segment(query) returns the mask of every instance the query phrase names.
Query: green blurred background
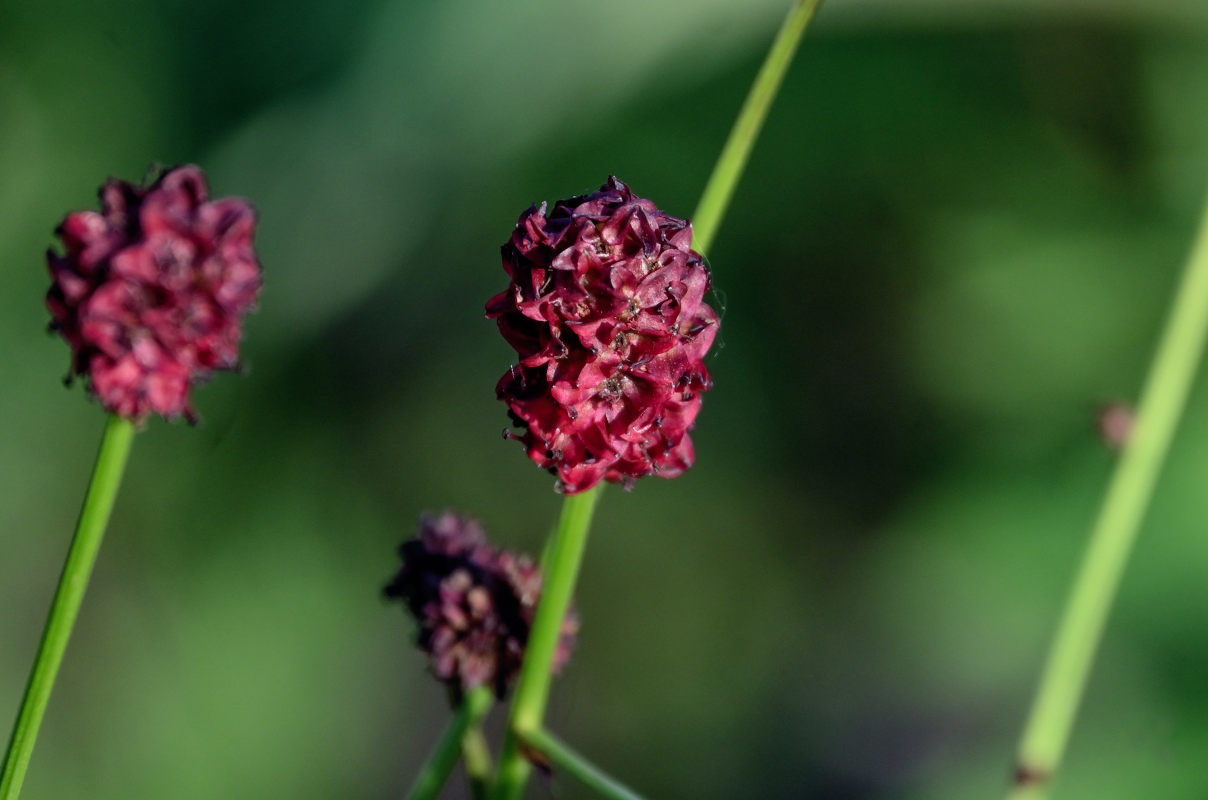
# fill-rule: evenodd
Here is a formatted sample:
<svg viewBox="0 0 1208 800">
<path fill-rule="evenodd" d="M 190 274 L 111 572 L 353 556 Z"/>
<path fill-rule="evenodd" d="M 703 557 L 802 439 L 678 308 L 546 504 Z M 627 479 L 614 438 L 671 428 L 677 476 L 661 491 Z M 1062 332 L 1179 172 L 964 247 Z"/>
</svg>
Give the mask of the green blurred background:
<svg viewBox="0 0 1208 800">
<path fill-rule="evenodd" d="M 613 172 L 672 213 L 688 216 L 787 2 L 421 2 L 0 0 L 0 717 L 7 736 L 102 428 L 100 409 L 61 385 L 69 350 L 46 332 L 44 252 L 63 213 L 91 206 L 106 175 L 138 180 L 153 164 L 202 163 L 217 194 L 250 196 L 262 212 L 258 239 L 266 276 L 261 312 L 247 325 L 247 376 L 221 376 L 196 394 L 200 428 L 154 422 L 139 440 L 25 788 L 28 798 L 399 798 L 448 717 L 442 690 L 427 677 L 404 614 L 378 597 L 421 510 L 454 507 L 479 514 L 501 544 L 536 551 L 559 506 L 551 481 L 499 435 L 507 419 L 492 390 L 513 355 L 481 308 L 505 283 L 497 249 L 526 205 L 593 189 Z M 552 728 L 650 798 L 974 798 L 999 796 L 1056 612 L 1113 462 L 1092 424 L 1099 403 L 1135 395 L 1208 185 L 1208 8 L 1199 0 L 1121 3 L 828 0 L 795 63 L 710 258 L 725 322 L 697 432 L 698 465 L 683 478 L 606 492 L 577 595 L 584 626 L 577 655 L 551 701 Z M 1208 798 L 1208 495 L 1208 393 L 1194 395 L 1109 628 L 1059 788 L 1059 798 Z M 567 777 L 536 782 L 532 797 L 586 797 Z"/>
</svg>

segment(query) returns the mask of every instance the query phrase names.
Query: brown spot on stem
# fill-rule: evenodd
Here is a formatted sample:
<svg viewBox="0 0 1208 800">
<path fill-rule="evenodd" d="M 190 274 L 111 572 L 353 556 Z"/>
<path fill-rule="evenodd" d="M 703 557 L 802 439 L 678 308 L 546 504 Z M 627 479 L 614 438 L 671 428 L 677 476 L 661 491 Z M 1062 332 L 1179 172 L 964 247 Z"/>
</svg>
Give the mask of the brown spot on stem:
<svg viewBox="0 0 1208 800">
<path fill-rule="evenodd" d="M 1020 763 L 1015 766 L 1013 777 L 1013 785 L 1016 787 L 1028 787 L 1037 786 L 1046 783 L 1051 775 L 1047 771 L 1024 763 Z"/>
<path fill-rule="evenodd" d="M 521 739 L 518 744 L 521 753 L 530 763 L 547 777 L 552 775 L 553 771 L 552 766 L 552 762 L 546 753 Z"/>
</svg>

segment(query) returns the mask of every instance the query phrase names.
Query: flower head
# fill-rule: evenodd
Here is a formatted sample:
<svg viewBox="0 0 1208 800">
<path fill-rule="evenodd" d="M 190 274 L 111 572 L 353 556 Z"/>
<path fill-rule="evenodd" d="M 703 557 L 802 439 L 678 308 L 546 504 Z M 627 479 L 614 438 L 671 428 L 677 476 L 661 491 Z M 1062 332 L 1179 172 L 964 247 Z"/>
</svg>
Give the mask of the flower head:
<svg viewBox="0 0 1208 800">
<path fill-rule="evenodd" d="M 689 222 L 666 214 L 613 176 L 597 192 L 560 201 L 550 211 L 544 203 L 522 213 L 510 240 L 502 246 L 503 266 L 511 278 L 508 288 L 487 302 L 487 313 L 519 356 L 519 363 L 503 376 L 496 389 L 521 432 L 506 434 L 523 442 L 530 458 L 559 476 L 561 489 L 571 494 L 589 489 L 603 479 L 627 484 L 645 475 L 677 476 L 693 464 L 694 454 L 690 433 L 711 380 L 703 360 L 717 333 L 720 319 L 704 300 L 711 280 L 702 256 L 691 249 L 692 231 Z"/>
<path fill-rule="evenodd" d="M 439 515 L 422 515 L 418 535 L 401 546 L 402 568 L 384 590 L 387 597 L 403 601 L 419 623 L 417 645 L 430 656 L 433 675 L 461 693 L 479 685 L 491 685 L 500 698 L 519 673 L 542 586 L 542 574 L 532 559 L 490 547 L 481 524 L 475 519 L 447 511 Z M 558 671 L 568 659 L 579 623 L 572 613 L 565 619 L 553 669 Z"/>
<path fill-rule="evenodd" d="M 101 189 L 102 212 L 80 211 L 68 215 L 56 231 L 66 252 L 47 252 L 52 285 L 46 297 L 53 328 L 65 338 L 73 350 L 72 374 L 85 377 L 89 391 L 112 413 L 140 422 L 153 412 L 169 418 L 195 418 L 188 397 L 191 388 L 218 370 L 237 369 L 243 316 L 255 306 L 261 284 L 260 268 L 253 247 L 255 213 L 249 203 L 239 198 L 209 200 L 205 176 L 197 166 L 183 166 L 167 171 L 148 188 L 111 178 Z"/>
</svg>

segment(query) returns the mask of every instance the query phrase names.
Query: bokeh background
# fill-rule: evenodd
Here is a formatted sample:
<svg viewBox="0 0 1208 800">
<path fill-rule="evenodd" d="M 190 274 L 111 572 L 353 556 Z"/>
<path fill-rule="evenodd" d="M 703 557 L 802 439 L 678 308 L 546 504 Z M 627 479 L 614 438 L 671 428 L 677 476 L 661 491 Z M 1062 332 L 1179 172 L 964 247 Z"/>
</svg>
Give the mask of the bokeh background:
<svg viewBox="0 0 1208 800">
<path fill-rule="evenodd" d="M 644 2 L 217 0 L 206 2 L 0 0 L 0 725 L 13 718 L 103 424 L 100 409 L 61 384 L 69 351 L 46 332 L 44 251 L 65 211 L 95 206 L 95 189 L 108 174 L 137 180 L 155 165 L 194 161 L 208 169 L 215 194 L 250 196 L 262 214 L 258 238 L 267 281 L 260 313 L 247 325 L 245 377 L 221 376 L 196 394 L 202 426 L 153 422 L 139 440 L 26 785 L 26 798 L 399 798 L 447 719 L 446 700 L 411 647 L 409 622 L 378 596 L 421 510 L 455 507 L 479 514 L 501 544 L 536 551 L 560 504 L 551 481 L 499 435 L 507 419 L 492 390 L 512 356 L 481 307 L 505 282 L 497 249 L 526 205 L 591 190 L 613 172 L 674 214 L 689 215 L 786 3 L 781 0 Z M 1093 427 L 1099 403 L 1135 396 L 1208 186 L 1208 7 L 1198 0 L 1140 3 L 827 0 L 795 63 L 710 256 L 725 323 L 690 474 L 605 494 L 577 596 L 584 627 L 576 659 L 554 690 L 551 727 L 650 798 L 974 798 L 1000 795 L 1053 622 L 1113 461 Z M 1196 390 L 1116 608 L 1059 786 L 1061 798 L 1206 798 L 1208 742 L 1208 393 Z M 535 783 L 535 798 L 587 796 L 566 777 Z"/>
</svg>

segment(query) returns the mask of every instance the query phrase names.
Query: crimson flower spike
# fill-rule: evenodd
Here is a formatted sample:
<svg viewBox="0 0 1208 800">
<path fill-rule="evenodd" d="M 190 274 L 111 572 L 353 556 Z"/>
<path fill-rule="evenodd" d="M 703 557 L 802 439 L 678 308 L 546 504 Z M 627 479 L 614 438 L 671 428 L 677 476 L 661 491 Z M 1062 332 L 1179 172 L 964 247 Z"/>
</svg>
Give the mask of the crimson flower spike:
<svg viewBox="0 0 1208 800">
<path fill-rule="evenodd" d="M 692 229 L 689 222 L 666 214 L 613 176 L 597 192 L 556 202 L 551 212 L 543 202 L 522 214 L 509 241 L 502 246 L 503 265 L 511 279 L 508 288 L 488 301 L 486 309 L 520 359 L 497 383 L 497 396 L 508 404 L 511 417 L 520 431 L 504 434 L 523 443 L 530 458 L 559 477 L 558 489 L 572 495 L 606 480 L 631 486 L 637 478 L 649 475 L 677 477 L 693 464 L 694 452 L 690 434 L 701 405 L 701 394 L 713 385 L 703 361 L 719 330 L 719 317 L 703 299 L 710 289 L 710 275 L 702 256 L 691 249 Z"/>
<path fill-rule="evenodd" d="M 202 169 L 188 164 L 166 172 L 148 188 L 111 178 L 101 189 L 102 212 L 82 211 L 69 214 L 57 230 L 66 252 L 47 254 L 52 283 L 46 299 L 56 329 L 73 349 L 71 376 L 84 376 L 88 391 L 111 413 L 138 423 L 153 413 L 196 420 L 189 398 L 190 389 L 219 370 L 237 369 L 243 317 L 257 305 L 262 273 L 252 245 L 256 214 L 248 202 L 239 198 L 210 199 Z"/>
</svg>

